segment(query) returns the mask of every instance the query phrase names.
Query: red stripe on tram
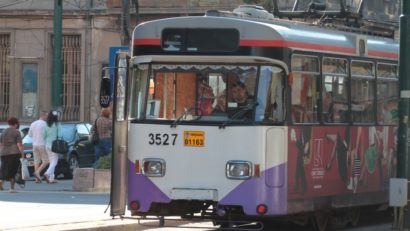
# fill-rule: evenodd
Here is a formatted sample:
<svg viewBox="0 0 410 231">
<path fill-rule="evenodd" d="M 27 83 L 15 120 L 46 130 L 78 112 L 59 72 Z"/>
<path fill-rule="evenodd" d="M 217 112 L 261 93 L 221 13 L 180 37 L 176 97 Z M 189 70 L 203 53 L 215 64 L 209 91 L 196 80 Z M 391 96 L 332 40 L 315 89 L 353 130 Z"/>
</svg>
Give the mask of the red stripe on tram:
<svg viewBox="0 0 410 231">
<path fill-rule="evenodd" d="M 369 50 L 368 53 L 369 56 L 380 57 L 382 58 L 397 59 L 399 58 L 399 54 L 397 53 L 387 52 L 381 51 Z"/>
<path fill-rule="evenodd" d="M 160 39 L 154 38 L 152 39 L 134 39 L 134 44 L 137 45 L 158 45 L 159 47 L 160 43 Z"/>
<path fill-rule="evenodd" d="M 329 45 L 318 44 L 298 42 L 293 41 L 277 40 L 240 40 L 240 46 L 245 46 L 268 47 L 286 47 L 300 49 L 313 50 L 330 52 L 334 52 L 350 54 L 356 54 L 355 48 Z M 377 57 L 394 59 L 398 59 L 398 53 L 379 51 L 373 50 L 369 50 L 368 55 L 373 57 Z M 161 40 L 157 38 L 146 38 L 142 39 L 134 39 L 134 45 L 153 45 L 158 46 L 161 44 Z"/>
</svg>

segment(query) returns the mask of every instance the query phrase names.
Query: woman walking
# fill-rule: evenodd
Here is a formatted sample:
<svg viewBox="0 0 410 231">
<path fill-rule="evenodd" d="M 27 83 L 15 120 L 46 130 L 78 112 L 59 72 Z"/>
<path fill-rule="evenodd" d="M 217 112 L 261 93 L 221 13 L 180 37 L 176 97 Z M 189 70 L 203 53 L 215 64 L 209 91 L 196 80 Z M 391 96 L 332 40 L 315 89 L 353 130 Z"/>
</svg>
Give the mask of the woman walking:
<svg viewBox="0 0 410 231">
<path fill-rule="evenodd" d="M 15 194 L 15 176 L 18 170 L 20 162 L 20 158 L 24 158 L 23 150 L 22 139 L 21 135 L 18 129 L 19 125 L 19 120 L 15 117 L 11 117 L 7 120 L 9 127 L 3 131 L 0 137 L 1 151 L 0 150 L 1 162 L 1 174 L 2 178 L 0 181 L 0 190 L 3 190 L 3 181 L 10 181 L 10 192 Z"/>
<path fill-rule="evenodd" d="M 58 183 L 55 179 L 55 175 L 54 174 L 55 168 L 58 162 L 58 154 L 51 151 L 52 142 L 57 138 L 58 132 L 58 112 L 56 111 L 50 111 L 48 115 L 46 123 L 48 124 L 45 128 L 44 133 L 44 138 L 46 142 L 46 149 L 48 156 L 49 162 L 49 166 L 44 175 L 45 178 L 47 183 Z"/>
</svg>

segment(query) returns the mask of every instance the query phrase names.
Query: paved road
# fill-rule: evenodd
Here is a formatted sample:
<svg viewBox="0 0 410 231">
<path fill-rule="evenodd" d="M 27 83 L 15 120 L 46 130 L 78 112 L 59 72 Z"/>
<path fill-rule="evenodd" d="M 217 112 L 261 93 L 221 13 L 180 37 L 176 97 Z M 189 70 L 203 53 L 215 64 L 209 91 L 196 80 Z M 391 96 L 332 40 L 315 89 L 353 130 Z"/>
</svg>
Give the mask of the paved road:
<svg viewBox="0 0 410 231">
<path fill-rule="evenodd" d="M 109 215 L 109 210 L 105 213 L 109 199 L 109 193 L 94 193 L 72 192 L 72 180 L 61 180 L 56 184 L 35 184 L 34 181 L 27 181 L 26 187 L 22 189 L 17 186 L 18 193 L 8 193 L 9 186 L 8 181 L 5 185 L 5 190 L 0 192 L 0 230 L 64 230 L 85 227 L 117 225 L 117 221 L 114 222 Z M 120 219 L 115 219 L 120 222 Z"/>
<path fill-rule="evenodd" d="M 144 230 L 161 231 L 165 230 L 169 231 L 188 230 L 204 231 L 209 230 L 215 230 L 211 222 L 182 221 L 178 219 L 167 219 L 165 224 L 169 227 L 159 228 L 157 220 L 149 220 L 140 222 L 126 213 L 124 219 L 112 219 L 109 215 L 109 208 L 105 214 L 109 200 L 109 193 L 76 192 L 72 191 L 72 180 L 60 180 L 58 184 L 35 184 L 34 181 L 28 181 L 26 187 L 22 189 L 17 186 L 18 193 L 8 193 L 8 183 L 5 184 L 5 190 L 0 192 L 0 230 L 26 231 L 41 230 L 124 230 Z M 345 231 L 382 231 L 391 230 L 391 224 L 387 223 L 366 227 L 351 229 L 339 229 Z M 302 228 L 292 225 L 286 224 L 274 225 L 276 231 L 306 231 L 311 229 Z M 272 230 L 271 226 L 264 230 Z"/>
</svg>

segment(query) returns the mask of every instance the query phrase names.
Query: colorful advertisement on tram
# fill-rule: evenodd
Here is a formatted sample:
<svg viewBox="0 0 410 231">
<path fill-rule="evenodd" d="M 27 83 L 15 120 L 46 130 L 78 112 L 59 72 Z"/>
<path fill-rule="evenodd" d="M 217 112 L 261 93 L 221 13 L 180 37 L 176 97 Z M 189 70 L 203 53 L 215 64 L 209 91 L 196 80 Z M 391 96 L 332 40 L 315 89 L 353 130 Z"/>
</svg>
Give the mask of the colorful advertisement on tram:
<svg viewBox="0 0 410 231">
<path fill-rule="evenodd" d="M 357 126 L 353 127 L 343 126 L 322 127 L 308 126 L 300 126 L 296 127 L 290 127 L 288 141 L 289 139 L 288 180 L 288 191 L 289 199 L 295 199 L 334 195 L 353 194 L 357 193 L 383 191 L 388 189 L 389 178 L 394 177 L 396 165 L 396 136 L 397 128 L 392 126 Z"/>
</svg>

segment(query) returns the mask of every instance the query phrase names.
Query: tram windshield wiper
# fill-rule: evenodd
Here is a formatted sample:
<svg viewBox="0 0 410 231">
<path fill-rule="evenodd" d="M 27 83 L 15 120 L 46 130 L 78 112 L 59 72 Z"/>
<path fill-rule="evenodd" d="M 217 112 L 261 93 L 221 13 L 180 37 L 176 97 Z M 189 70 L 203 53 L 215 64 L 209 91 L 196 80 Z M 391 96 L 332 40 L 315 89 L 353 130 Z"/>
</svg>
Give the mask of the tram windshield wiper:
<svg viewBox="0 0 410 231">
<path fill-rule="evenodd" d="M 247 105 L 241 108 L 236 112 L 227 120 L 222 124 L 218 127 L 221 129 L 226 127 L 226 125 L 237 119 L 242 118 L 244 117 L 246 113 L 250 111 L 255 109 L 258 104 L 256 101 L 252 101 L 248 103 L 247 104 Z"/>
<path fill-rule="evenodd" d="M 184 108 L 184 113 L 175 120 L 173 122 L 170 126 L 172 128 L 174 127 L 175 128 L 179 122 L 183 119 L 186 119 L 191 111 L 193 111 L 191 110 L 195 108 L 192 107 L 190 108 Z"/>
</svg>

